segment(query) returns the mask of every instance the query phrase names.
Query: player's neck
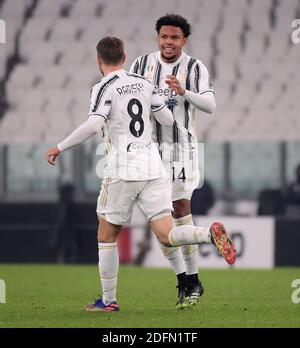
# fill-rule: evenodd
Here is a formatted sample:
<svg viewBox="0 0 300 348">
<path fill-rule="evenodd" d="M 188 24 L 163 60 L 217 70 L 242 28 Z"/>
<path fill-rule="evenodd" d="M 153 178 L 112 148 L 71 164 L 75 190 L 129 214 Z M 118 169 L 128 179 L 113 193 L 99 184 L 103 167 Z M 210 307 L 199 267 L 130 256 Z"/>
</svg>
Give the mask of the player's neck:
<svg viewBox="0 0 300 348">
<path fill-rule="evenodd" d="M 102 72 L 104 77 L 111 73 L 115 71 L 121 70 L 123 69 L 123 65 L 118 65 L 114 66 L 108 65 L 103 65 L 102 68 Z"/>
<path fill-rule="evenodd" d="M 178 62 L 182 56 L 182 51 L 178 56 L 170 58 L 171 59 L 168 59 L 162 55 L 161 51 L 160 53 L 160 59 L 163 63 L 170 64 L 170 65 Z"/>
</svg>

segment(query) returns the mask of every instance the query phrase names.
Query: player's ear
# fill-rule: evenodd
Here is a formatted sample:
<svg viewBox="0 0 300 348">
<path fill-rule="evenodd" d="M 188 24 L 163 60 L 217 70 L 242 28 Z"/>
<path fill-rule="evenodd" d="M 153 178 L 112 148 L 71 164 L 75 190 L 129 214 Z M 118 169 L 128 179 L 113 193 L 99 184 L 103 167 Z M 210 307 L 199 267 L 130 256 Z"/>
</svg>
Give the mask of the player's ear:
<svg viewBox="0 0 300 348">
<path fill-rule="evenodd" d="M 104 75 L 102 67 L 103 63 L 100 57 L 98 57 L 98 63 L 99 69 L 102 75 Z"/>
<path fill-rule="evenodd" d="M 124 54 L 121 62 L 123 63 L 121 64 L 124 64 L 126 59 L 126 55 Z"/>
</svg>

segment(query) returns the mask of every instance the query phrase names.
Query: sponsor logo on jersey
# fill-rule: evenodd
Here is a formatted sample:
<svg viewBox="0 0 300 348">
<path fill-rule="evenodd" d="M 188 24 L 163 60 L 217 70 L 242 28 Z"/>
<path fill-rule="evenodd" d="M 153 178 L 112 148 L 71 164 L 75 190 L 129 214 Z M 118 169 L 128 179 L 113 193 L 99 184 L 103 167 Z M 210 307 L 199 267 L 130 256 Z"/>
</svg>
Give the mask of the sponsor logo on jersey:
<svg viewBox="0 0 300 348">
<path fill-rule="evenodd" d="M 134 142 L 130 143 L 127 147 L 127 152 L 133 152 L 140 151 L 144 150 L 144 149 L 149 147 L 149 144 L 145 144 L 137 142 Z"/>
<path fill-rule="evenodd" d="M 173 98 L 177 96 L 177 93 L 173 90 L 169 88 L 159 88 L 156 84 L 155 87 L 156 92 L 159 96 L 163 96 Z"/>
<path fill-rule="evenodd" d="M 172 107 L 175 107 L 178 103 L 178 101 L 176 99 L 172 98 L 169 99 L 165 101 L 166 106 L 170 107 L 168 108 Z"/>
</svg>

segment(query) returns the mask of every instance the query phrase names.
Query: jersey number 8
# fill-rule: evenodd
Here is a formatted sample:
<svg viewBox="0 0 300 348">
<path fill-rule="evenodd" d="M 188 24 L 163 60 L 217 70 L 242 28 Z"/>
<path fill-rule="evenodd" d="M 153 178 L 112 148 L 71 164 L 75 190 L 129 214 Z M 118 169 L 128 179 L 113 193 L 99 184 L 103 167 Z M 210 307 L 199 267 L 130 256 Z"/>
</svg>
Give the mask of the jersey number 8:
<svg viewBox="0 0 300 348">
<path fill-rule="evenodd" d="M 143 112 L 143 108 L 141 102 L 137 99 L 134 98 L 130 100 L 128 104 L 127 111 L 129 115 L 132 119 L 129 125 L 129 128 L 132 135 L 138 138 L 141 136 L 144 130 L 144 122 L 141 116 L 142 116 Z M 134 112 L 133 107 L 136 106 L 137 108 L 137 113 Z M 138 126 L 135 125 L 138 123 Z"/>
</svg>

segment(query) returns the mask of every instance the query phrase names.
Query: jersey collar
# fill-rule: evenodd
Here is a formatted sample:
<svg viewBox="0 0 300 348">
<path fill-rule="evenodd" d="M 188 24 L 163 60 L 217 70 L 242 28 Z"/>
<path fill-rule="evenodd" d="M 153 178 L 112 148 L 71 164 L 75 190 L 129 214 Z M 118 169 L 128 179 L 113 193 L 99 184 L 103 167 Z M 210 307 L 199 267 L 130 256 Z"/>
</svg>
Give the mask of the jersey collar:
<svg viewBox="0 0 300 348">
<path fill-rule="evenodd" d="M 120 70 L 116 70 L 109 73 L 104 77 L 102 78 L 102 82 L 103 81 L 110 78 L 114 75 L 124 72 L 124 69 L 118 69 Z"/>
<path fill-rule="evenodd" d="M 162 60 L 161 56 L 161 52 L 159 50 L 158 52 L 158 58 L 159 62 L 163 65 L 167 65 L 167 66 L 172 68 L 173 67 L 180 63 L 181 63 L 181 60 L 182 62 L 184 55 L 184 54 L 183 50 L 180 56 L 175 62 L 171 63 L 167 63 Z"/>
</svg>

